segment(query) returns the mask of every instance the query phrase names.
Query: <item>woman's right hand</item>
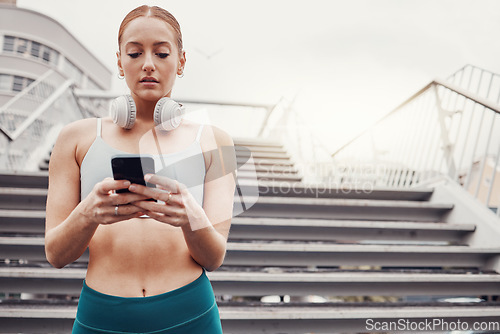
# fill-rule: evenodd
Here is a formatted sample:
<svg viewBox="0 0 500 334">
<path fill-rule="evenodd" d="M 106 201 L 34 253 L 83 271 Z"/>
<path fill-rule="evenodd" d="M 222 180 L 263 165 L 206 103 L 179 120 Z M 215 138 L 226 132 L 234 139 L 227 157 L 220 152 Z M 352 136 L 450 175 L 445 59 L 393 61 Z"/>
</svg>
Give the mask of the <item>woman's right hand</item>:
<svg viewBox="0 0 500 334">
<path fill-rule="evenodd" d="M 147 199 L 147 197 L 143 195 L 128 192 L 124 193 L 118 193 L 115 191 L 122 189 L 126 189 L 130 186 L 130 182 L 126 180 L 115 180 L 109 177 L 95 185 L 93 189 L 85 199 L 81 203 L 81 213 L 86 217 L 88 222 L 95 225 L 104 224 L 112 224 L 121 221 L 139 217 L 143 215 L 142 209 L 130 203 Z"/>
</svg>

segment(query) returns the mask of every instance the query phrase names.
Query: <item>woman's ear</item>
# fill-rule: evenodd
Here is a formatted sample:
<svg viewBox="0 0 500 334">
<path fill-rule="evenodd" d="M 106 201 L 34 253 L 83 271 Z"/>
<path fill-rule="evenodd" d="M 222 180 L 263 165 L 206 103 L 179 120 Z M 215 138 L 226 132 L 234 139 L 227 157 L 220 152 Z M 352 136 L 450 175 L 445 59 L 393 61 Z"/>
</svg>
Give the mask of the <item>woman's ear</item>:
<svg viewBox="0 0 500 334">
<path fill-rule="evenodd" d="M 186 61 L 186 56 L 185 51 L 182 51 L 182 55 L 179 58 L 178 74 L 181 75 L 184 71 L 184 69 Z"/>
<path fill-rule="evenodd" d="M 121 76 L 124 76 L 124 74 L 121 62 L 121 56 L 120 51 L 118 51 L 116 52 L 117 60 L 117 64 L 119 72 L 120 77 Z"/>
</svg>

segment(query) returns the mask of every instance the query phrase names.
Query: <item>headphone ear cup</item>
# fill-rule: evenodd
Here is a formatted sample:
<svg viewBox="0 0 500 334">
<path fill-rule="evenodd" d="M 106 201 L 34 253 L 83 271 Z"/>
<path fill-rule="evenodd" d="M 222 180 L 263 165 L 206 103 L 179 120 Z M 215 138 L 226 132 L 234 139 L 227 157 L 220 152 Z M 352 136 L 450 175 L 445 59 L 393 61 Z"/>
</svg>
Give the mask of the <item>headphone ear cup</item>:
<svg viewBox="0 0 500 334">
<path fill-rule="evenodd" d="M 154 121 L 157 126 L 162 130 L 166 131 L 170 131 L 178 127 L 182 120 L 185 110 L 184 106 L 183 106 L 170 98 L 166 97 L 162 97 L 157 103 L 155 107 L 154 114 Z"/>
<path fill-rule="evenodd" d="M 112 119 L 114 123 L 125 129 L 131 129 L 135 123 L 136 115 L 136 108 L 135 103 L 131 95 L 127 94 L 118 97 L 111 102 L 109 109 L 109 114 Z"/>
</svg>

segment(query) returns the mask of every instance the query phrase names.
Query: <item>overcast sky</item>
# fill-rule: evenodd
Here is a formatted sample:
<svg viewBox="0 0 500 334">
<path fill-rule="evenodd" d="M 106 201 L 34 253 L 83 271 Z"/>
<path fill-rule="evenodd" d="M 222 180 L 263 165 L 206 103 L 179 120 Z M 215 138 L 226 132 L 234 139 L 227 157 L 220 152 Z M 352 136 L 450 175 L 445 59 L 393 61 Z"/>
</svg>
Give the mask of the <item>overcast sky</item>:
<svg viewBox="0 0 500 334">
<path fill-rule="evenodd" d="M 308 119 L 309 125 L 332 150 L 392 109 L 435 77 L 445 78 L 468 63 L 500 73 L 500 1 L 488 0 L 367 0 L 321 1 L 263 0 L 239 1 L 221 0 L 201 1 L 70 0 L 17 0 L 18 6 L 37 10 L 59 21 L 116 74 L 117 30 L 122 19 L 130 10 L 142 4 L 159 5 L 172 12 L 181 24 L 187 56 L 185 77 L 177 81 L 173 96 L 178 98 L 261 103 L 275 103 L 283 96 L 291 100 L 296 95 L 295 108 Z M 124 87 L 118 82 L 113 89 L 120 90 Z"/>
</svg>

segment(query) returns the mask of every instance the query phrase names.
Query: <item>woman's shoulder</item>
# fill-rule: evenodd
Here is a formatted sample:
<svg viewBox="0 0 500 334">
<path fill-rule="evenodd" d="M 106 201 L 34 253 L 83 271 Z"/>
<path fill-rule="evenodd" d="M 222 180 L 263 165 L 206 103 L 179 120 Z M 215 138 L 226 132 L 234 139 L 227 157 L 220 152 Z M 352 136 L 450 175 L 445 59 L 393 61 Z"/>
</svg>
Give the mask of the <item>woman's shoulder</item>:
<svg viewBox="0 0 500 334">
<path fill-rule="evenodd" d="M 192 122 L 193 126 L 198 128 L 203 125 L 200 141 L 208 141 L 215 142 L 219 146 L 234 146 L 232 138 L 226 131 L 214 125 L 208 124 L 203 124 Z"/>
<path fill-rule="evenodd" d="M 78 152 L 80 147 L 85 147 L 90 146 L 91 143 L 96 136 L 97 127 L 96 126 L 97 122 L 96 118 L 87 118 L 74 121 L 64 126 L 60 132 L 56 144 L 56 146 L 64 147 L 68 150 Z"/>
<path fill-rule="evenodd" d="M 83 119 L 77 120 L 65 125 L 61 131 L 61 135 L 71 135 L 72 137 L 77 136 L 83 134 L 88 134 L 90 129 L 96 129 L 97 119 L 95 118 L 87 118 Z M 95 131 L 91 133 L 94 135 Z"/>
</svg>

